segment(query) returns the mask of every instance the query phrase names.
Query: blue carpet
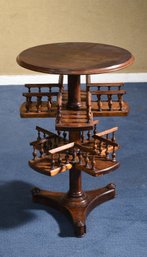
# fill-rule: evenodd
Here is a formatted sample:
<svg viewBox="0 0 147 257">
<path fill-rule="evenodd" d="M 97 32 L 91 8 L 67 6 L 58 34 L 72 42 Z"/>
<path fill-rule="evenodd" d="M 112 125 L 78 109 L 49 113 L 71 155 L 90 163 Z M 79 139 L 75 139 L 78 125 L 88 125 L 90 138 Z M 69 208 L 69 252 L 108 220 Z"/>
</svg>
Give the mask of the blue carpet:
<svg viewBox="0 0 147 257">
<path fill-rule="evenodd" d="M 111 174 L 98 178 L 94 178 L 83 173 L 83 189 L 94 189 L 105 185 L 113 181 L 117 186 L 117 197 L 113 200 L 107 202 L 94 209 L 89 215 L 87 219 L 87 235 L 82 239 L 74 237 L 73 228 L 70 222 L 65 216 L 54 210 L 32 203 L 30 191 L 34 185 L 44 189 L 62 191 L 68 191 L 68 172 L 52 178 L 44 176 L 30 169 L 27 164 L 29 159 L 31 158 L 32 150 L 28 143 L 35 139 L 35 126 L 38 125 L 49 129 L 54 130 L 54 119 L 20 119 L 19 114 L 19 107 L 22 101 L 23 86 L 12 86 L 0 87 L 0 196 L 0 257 L 63 257 L 88 257 L 93 256 L 108 257 L 143 257 L 147 256 L 147 83 L 137 84 L 132 83 L 125 86 L 127 92 L 126 99 L 130 104 L 131 109 L 128 117 L 101 118 L 100 129 L 106 129 L 112 126 L 119 125 L 118 141 L 121 145 L 121 149 L 118 154 L 118 158 L 121 162 L 120 168 Z"/>
</svg>

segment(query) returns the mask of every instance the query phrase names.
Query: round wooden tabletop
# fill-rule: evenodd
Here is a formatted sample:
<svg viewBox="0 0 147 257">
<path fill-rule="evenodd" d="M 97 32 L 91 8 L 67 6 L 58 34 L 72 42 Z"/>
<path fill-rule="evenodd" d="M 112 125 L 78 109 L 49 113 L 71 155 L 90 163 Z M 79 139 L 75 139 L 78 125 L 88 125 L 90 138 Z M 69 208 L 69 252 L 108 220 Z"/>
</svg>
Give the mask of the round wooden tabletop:
<svg viewBox="0 0 147 257">
<path fill-rule="evenodd" d="M 71 74 L 76 75 L 93 74 L 104 73 L 119 70 L 128 66 L 134 62 L 134 58 L 130 52 L 122 48 L 110 45 L 94 43 L 78 42 L 57 43 L 36 46 L 25 50 L 18 55 L 17 60 L 18 64 L 23 67 L 30 70 L 51 74 L 62 74 L 69 75 Z"/>
</svg>

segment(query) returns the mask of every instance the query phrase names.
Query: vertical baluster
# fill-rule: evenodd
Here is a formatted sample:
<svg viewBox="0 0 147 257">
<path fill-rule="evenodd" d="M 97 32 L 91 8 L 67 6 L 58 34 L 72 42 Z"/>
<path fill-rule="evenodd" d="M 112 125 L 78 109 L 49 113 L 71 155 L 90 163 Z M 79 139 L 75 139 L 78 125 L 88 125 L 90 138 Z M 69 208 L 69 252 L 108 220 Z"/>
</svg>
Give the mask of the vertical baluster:
<svg viewBox="0 0 147 257">
<path fill-rule="evenodd" d="M 65 130 L 63 133 L 63 138 L 65 142 L 66 140 L 67 134 Z"/>
<path fill-rule="evenodd" d="M 57 113 L 57 123 L 60 123 L 61 121 L 62 116 L 61 112 L 62 108 L 62 95 L 63 94 L 59 93 L 57 99 L 58 104 Z"/>
<path fill-rule="evenodd" d="M 107 142 L 106 144 L 105 157 L 107 161 L 109 158 L 109 147 L 108 149 L 109 145 Z"/>
<path fill-rule="evenodd" d="M 91 101 L 92 103 L 91 97 L 91 93 L 89 92 L 87 92 L 87 106 L 88 106 L 87 110 L 87 114 L 88 122 L 90 122 L 92 118 L 91 113 L 92 115 L 91 108 Z"/>
<path fill-rule="evenodd" d="M 53 92 L 52 91 L 52 88 L 49 84 L 49 93 Z"/>
<path fill-rule="evenodd" d="M 95 123 L 93 132 L 94 136 L 97 132 L 97 127 Z"/>
<path fill-rule="evenodd" d="M 40 158 L 43 156 L 44 152 L 44 146 L 43 142 L 40 146 Z"/>
<path fill-rule="evenodd" d="M 33 146 L 33 154 L 32 152 L 33 156 L 33 160 L 36 160 L 37 158 L 37 150 L 35 146 Z"/>
<path fill-rule="evenodd" d="M 110 112 L 112 109 L 112 95 L 110 94 L 108 94 L 108 106 Z"/>
<path fill-rule="evenodd" d="M 51 108 L 52 104 L 52 100 L 50 95 L 48 95 L 47 106 L 48 112 Z"/>
<path fill-rule="evenodd" d="M 69 162 L 69 150 L 66 150 L 65 159 L 66 164 L 70 163 Z"/>
<path fill-rule="evenodd" d="M 37 141 L 38 140 L 42 139 L 41 138 L 41 134 L 39 130 L 38 131 Z"/>
<path fill-rule="evenodd" d="M 82 153 L 80 149 L 79 150 L 78 152 L 79 164 L 82 165 L 83 159 Z"/>
<path fill-rule="evenodd" d="M 113 146 L 112 159 L 113 162 L 117 161 L 116 160 L 116 155 L 115 146 Z"/>
<path fill-rule="evenodd" d="M 85 167 L 88 168 L 89 168 L 89 159 L 88 152 L 86 153 L 85 162 Z"/>
<path fill-rule="evenodd" d="M 28 87 L 28 93 L 31 93 L 31 87 Z"/>
<path fill-rule="evenodd" d="M 96 153 L 98 149 L 97 142 L 96 138 L 94 141 L 93 147 L 93 151 Z"/>
<path fill-rule="evenodd" d="M 97 96 L 97 100 L 98 110 L 101 111 L 102 109 L 101 95 L 98 94 Z M 101 87 L 99 86 L 98 85 L 97 90 L 100 91 Z"/>
<path fill-rule="evenodd" d="M 26 111 L 29 112 L 30 110 L 32 101 L 30 100 L 32 99 L 31 96 L 27 96 L 26 99 Z"/>
<path fill-rule="evenodd" d="M 42 101 L 41 102 L 42 97 L 41 96 L 37 96 L 37 105 L 36 103 L 37 112 L 40 112 L 41 111 L 41 107 Z"/>
<path fill-rule="evenodd" d="M 61 139 L 60 135 L 61 137 L 61 131 L 58 130 L 57 132 L 58 136 L 58 141 L 60 144 Z"/>
<path fill-rule="evenodd" d="M 51 170 L 53 170 L 55 166 L 55 164 L 54 155 L 51 155 Z"/>
<path fill-rule="evenodd" d="M 98 153 L 99 157 L 101 157 L 102 149 L 102 141 L 99 141 L 98 144 Z"/>
<path fill-rule="evenodd" d="M 91 166 L 92 170 L 95 170 L 95 166 L 96 162 L 95 159 L 95 155 L 92 156 Z"/>
<path fill-rule="evenodd" d="M 84 131 L 82 131 L 81 134 L 81 142 L 84 143 Z"/>
<path fill-rule="evenodd" d="M 98 111 L 102 111 L 102 106 L 101 95 L 98 94 L 97 97 L 97 99 Z"/>
<path fill-rule="evenodd" d="M 62 160 L 60 152 L 58 155 L 58 165 L 61 166 Z"/>
<path fill-rule="evenodd" d="M 87 136 L 88 141 L 90 141 L 91 137 L 91 131 L 89 130 L 88 129 Z"/>
<path fill-rule="evenodd" d="M 118 94 L 118 98 L 119 106 L 119 110 L 122 111 L 123 105 L 123 94 Z"/>
<path fill-rule="evenodd" d="M 41 93 L 41 86 L 38 86 L 38 92 Z"/>
<path fill-rule="evenodd" d="M 76 159 L 77 153 L 75 148 L 73 148 L 72 158 L 73 156 L 72 161 L 74 164 L 76 161 Z"/>
<path fill-rule="evenodd" d="M 112 142 L 116 143 L 114 142 L 116 142 L 115 136 L 115 132 L 112 132 L 112 140 L 111 138 Z"/>
</svg>

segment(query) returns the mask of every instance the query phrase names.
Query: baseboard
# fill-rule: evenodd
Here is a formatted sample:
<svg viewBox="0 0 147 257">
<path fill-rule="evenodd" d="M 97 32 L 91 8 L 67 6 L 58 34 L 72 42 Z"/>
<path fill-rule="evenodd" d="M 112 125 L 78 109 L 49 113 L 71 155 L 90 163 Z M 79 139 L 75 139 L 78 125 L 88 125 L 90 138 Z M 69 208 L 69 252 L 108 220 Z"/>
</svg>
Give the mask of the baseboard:
<svg viewBox="0 0 147 257">
<path fill-rule="evenodd" d="M 0 86 L 13 85 L 23 85 L 27 83 L 33 83 L 31 84 L 40 83 L 56 83 L 58 80 L 58 75 L 46 75 L 42 74 L 40 75 L 0 75 Z M 126 82 L 124 83 L 131 82 L 139 83 L 143 82 L 147 82 L 147 73 L 108 73 L 106 74 L 92 75 L 92 82 Z M 82 75 L 81 78 L 81 83 L 84 83 L 85 81 L 85 76 Z M 64 83 L 67 83 L 67 76 L 65 76 L 64 81 Z"/>
</svg>

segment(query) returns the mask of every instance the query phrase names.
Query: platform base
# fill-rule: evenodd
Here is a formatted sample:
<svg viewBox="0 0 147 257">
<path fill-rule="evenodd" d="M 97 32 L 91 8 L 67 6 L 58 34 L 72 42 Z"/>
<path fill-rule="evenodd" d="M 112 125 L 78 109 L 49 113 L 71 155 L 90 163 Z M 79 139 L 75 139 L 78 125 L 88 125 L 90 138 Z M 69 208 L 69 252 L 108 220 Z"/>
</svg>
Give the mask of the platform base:
<svg viewBox="0 0 147 257">
<path fill-rule="evenodd" d="M 115 197 L 115 185 L 113 184 L 108 184 L 107 186 L 102 188 L 90 191 L 82 192 L 82 194 L 77 197 L 73 197 L 70 193 L 56 192 L 51 192 L 39 189 L 40 188 L 33 188 L 32 191 L 32 197 L 34 202 L 46 205 L 54 208 L 70 216 L 74 225 L 75 233 L 76 237 L 83 237 L 86 232 L 86 218 L 89 212 L 98 205 L 102 203 Z"/>
</svg>

